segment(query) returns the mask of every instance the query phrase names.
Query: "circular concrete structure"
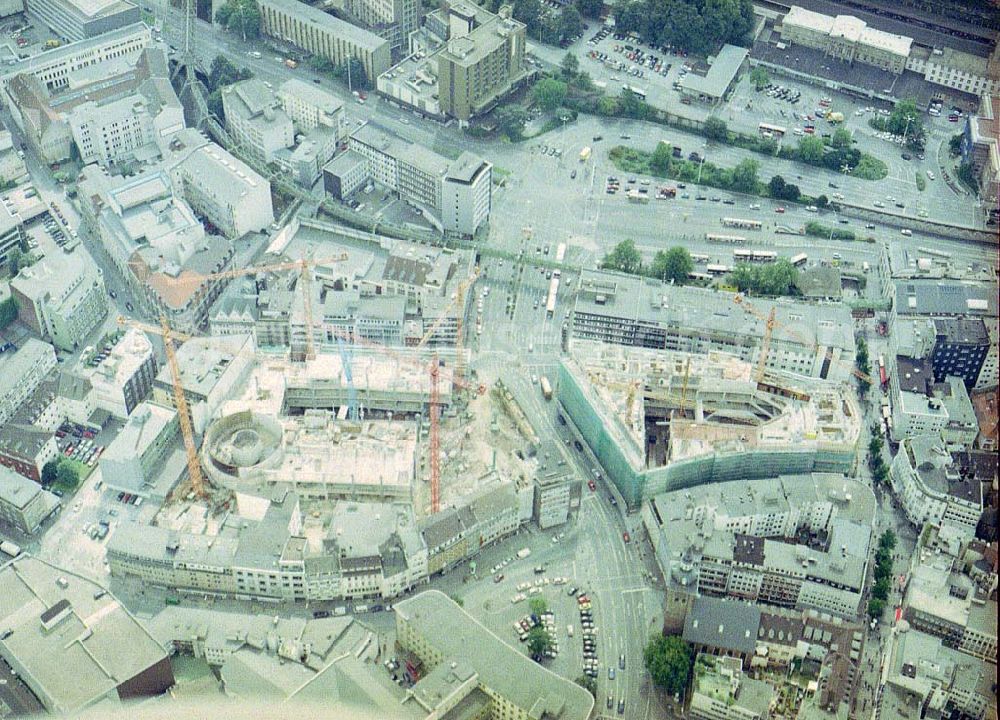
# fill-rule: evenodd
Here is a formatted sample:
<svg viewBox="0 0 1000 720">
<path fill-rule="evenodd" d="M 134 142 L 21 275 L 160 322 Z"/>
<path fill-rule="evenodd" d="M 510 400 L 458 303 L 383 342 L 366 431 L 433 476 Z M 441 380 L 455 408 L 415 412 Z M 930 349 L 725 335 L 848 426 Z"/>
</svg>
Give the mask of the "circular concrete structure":
<svg viewBox="0 0 1000 720">
<path fill-rule="evenodd" d="M 282 427 L 274 418 L 255 414 L 249 411 L 244 411 L 222 417 L 214 421 L 207 429 L 202 449 L 202 464 L 213 480 L 223 485 L 231 486 L 253 474 L 257 470 L 279 465 L 281 460 Z"/>
</svg>

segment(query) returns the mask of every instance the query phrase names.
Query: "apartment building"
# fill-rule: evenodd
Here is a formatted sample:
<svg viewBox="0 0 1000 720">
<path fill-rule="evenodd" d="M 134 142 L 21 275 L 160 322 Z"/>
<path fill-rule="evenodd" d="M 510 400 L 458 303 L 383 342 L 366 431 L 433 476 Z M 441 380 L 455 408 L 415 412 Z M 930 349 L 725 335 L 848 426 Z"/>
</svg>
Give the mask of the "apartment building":
<svg viewBox="0 0 1000 720">
<path fill-rule="evenodd" d="M 21 248 L 27 239 L 25 226 L 33 220 L 48 211 L 48 207 L 38 193 L 34 186 L 29 183 L 24 183 L 8 191 L 5 195 L 8 201 L 0 204 L 0 266 L 5 265 L 12 251 Z"/>
<path fill-rule="evenodd" d="M 423 14 L 422 5 L 418 0 L 344 0 L 344 10 L 351 18 L 372 32 L 388 41 L 392 52 L 398 52 L 407 48 L 409 35 L 420 27 L 420 22 Z"/>
<path fill-rule="evenodd" d="M 895 74 L 901 74 L 906 67 L 912 44 L 912 38 L 885 32 L 868 26 L 859 18 L 849 15 L 829 16 L 793 5 L 781 21 L 780 30 L 782 41 L 820 50 L 830 57 L 849 62 L 858 62 L 874 66 Z"/>
<path fill-rule="evenodd" d="M 193 148 L 189 145 L 179 150 L 171 171 L 174 185 L 197 213 L 206 219 L 228 238 L 237 239 L 251 232 L 260 232 L 274 222 L 270 183 L 241 161 L 216 144 L 202 142 Z M 184 143 L 190 142 L 186 137 Z"/>
<path fill-rule="evenodd" d="M 40 482 L 43 468 L 46 463 L 59 457 L 60 453 L 53 432 L 49 429 L 42 428 L 27 422 L 22 422 L 16 417 L 0 427 L 0 464 L 35 482 Z"/>
<path fill-rule="evenodd" d="M 41 524 L 59 505 L 59 499 L 47 491 L 43 490 L 39 484 L 0 464 L 0 523 L 10 526 L 22 533 L 33 534 Z"/>
<path fill-rule="evenodd" d="M 74 373 L 87 380 L 92 385 L 95 405 L 120 419 L 127 418 L 133 411 L 149 394 L 158 369 L 157 359 L 151 342 L 143 332 L 135 328 L 129 328 L 121 333 L 109 348 L 99 348 L 88 356 L 82 356 Z"/>
<path fill-rule="evenodd" d="M 23 74 L 35 76 L 50 92 L 70 85 L 70 76 L 79 69 L 94 66 L 100 66 L 123 58 L 134 63 L 143 49 L 152 43 L 151 29 L 143 23 L 139 22 L 127 26 L 84 39 L 41 53 L 7 66 L 0 76 L 0 86 L 5 88 L 13 77 Z"/>
<path fill-rule="evenodd" d="M 225 279 L 205 277 L 226 270 L 235 251 L 232 241 L 217 235 L 209 235 L 189 204 L 180 196 L 168 175 L 161 171 L 153 171 L 132 177 L 109 175 L 96 166 L 87 166 L 82 172 L 78 182 L 81 216 L 98 238 L 124 282 L 129 286 L 133 295 L 152 313 L 166 315 L 174 329 L 192 332 L 204 324 L 210 308 L 227 284 Z"/>
<path fill-rule="evenodd" d="M 694 675 L 689 706 L 689 716 L 696 720 L 765 720 L 769 715 L 774 688 L 766 682 L 745 676 L 739 659 L 732 657 L 717 657 L 702 653 L 695 658 Z"/>
<path fill-rule="evenodd" d="M 574 338 L 647 348 L 674 350 L 704 355 L 713 350 L 731 353 L 748 362 L 757 363 L 768 314 L 775 309 L 775 322 L 766 363 L 768 369 L 809 377 L 841 381 L 849 379 L 853 368 L 855 350 L 853 326 L 849 308 L 841 305 L 816 306 L 800 302 L 752 299 L 756 313 L 736 303 L 732 294 L 697 288 L 672 285 L 615 272 L 583 270 L 572 318 L 572 334 Z"/>
<path fill-rule="evenodd" d="M 333 128 L 338 141 L 343 138 L 346 132 L 345 117 L 342 101 L 334 95 L 316 85 L 296 79 L 290 79 L 280 85 L 275 93 L 284 111 L 298 131 L 304 133 L 321 127 Z"/>
<path fill-rule="evenodd" d="M 940 435 L 919 435 L 904 439 L 890 466 L 890 479 L 897 498 L 911 523 L 920 530 L 927 522 L 937 526 L 948 526 L 958 529 L 965 538 L 973 538 L 983 512 L 982 488 L 979 480 L 969 476 L 946 448 Z"/>
<path fill-rule="evenodd" d="M 298 0 L 260 0 L 259 5 L 261 16 L 261 34 L 292 44 L 313 55 L 325 58 L 338 66 L 353 57 L 363 65 L 368 81 L 374 84 L 375 79 L 391 65 L 391 48 L 388 40 Z"/>
<path fill-rule="evenodd" d="M 973 165 L 980 190 L 981 203 L 987 222 L 996 223 L 1000 218 L 1000 139 L 1000 87 L 991 93 L 982 95 L 978 113 L 967 116 L 961 145 L 962 159 Z M 1000 77 L 1000 67 L 997 67 L 993 77 Z M 994 58 L 1000 66 L 1000 59 L 995 53 Z"/>
<path fill-rule="evenodd" d="M 508 720 L 526 720 L 550 716 L 566 720 L 586 720 L 594 709 L 594 697 L 580 686 L 555 674 L 534 662 L 516 648 L 511 647 L 485 628 L 441 591 L 429 590 L 394 604 L 397 644 L 421 660 L 428 675 L 441 666 L 456 668 L 459 662 L 471 668 L 474 680 L 464 685 L 458 697 L 448 697 L 453 702 L 458 703 L 478 691 L 484 695 L 481 715 Z"/>
<path fill-rule="evenodd" d="M 108 300 L 102 273 L 81 248 L 67 252 L 63 251 L 47 256 L 30 267 L 23 268 L 11 282 L 11 292 L 18 306 L 19 318 L 39 335 L 50 339 L 60 349 L 71 351 L 83 346 L 87 337 L 108 314 Z"/>
<path fill-rule="evenodd" d="M 265 163 L 273 162 L 277 151 L 293 146 L 295 140 L 292 121 L 282 108 L 279 100 L 260 79 L 252 78 L 223 87 L 222 98 L 226 127 L 236 143 L 258 160 Z"/>
<path fill-rule="evenodd" d="M 124 0 L 30 0 L 25 4 L 28 17 L 48 27 L 60 37 L 73 42 L 98 36 L 139 22 L 141 18 L 138 6 Z"/>
</svg>

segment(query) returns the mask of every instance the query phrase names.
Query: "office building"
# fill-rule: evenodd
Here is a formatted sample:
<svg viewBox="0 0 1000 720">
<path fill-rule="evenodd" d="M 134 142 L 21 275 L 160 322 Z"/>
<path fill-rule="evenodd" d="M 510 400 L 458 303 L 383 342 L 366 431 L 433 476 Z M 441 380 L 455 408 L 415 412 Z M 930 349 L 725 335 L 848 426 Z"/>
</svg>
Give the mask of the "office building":
<svg viewBox="0 0 1000 720">
<path fill-rule="evenodd" d="M 0 76 L 0 84 L 5 88 L 13 77 L 22 74 L 32 75 L 42 82 L 48 90 L 53 91 L 69 86 L 72 73 L 82 68 L 98 66 L 124 58 L 134 63 L 143 49 L 152 43 L 151 29 L 143 23 L 139 22 L 92 37 L 80 40 L 17 62 L 8 66 Z"/>
<path fill-rule="evenodd" d="M 320 87 L 297 79 L 290 79 L 281 84 L 277 89 L 276 94 L 286 114 L 299 132 L 305 133 L 318 127 L 327 127 L 333 129 L 338 140 L 344 137 L 346 130 L 343 103 L 339 98 Z"/>
<path fill-rule="evenodd" d="M 138 6 L 126 0 L 28 0 L 26 7 L 28 17 L 48 27 L 58 36 L 69 41 L 78 41 L 99 36 L 110 31 L 119 29 L 140 22 L 140 12 Z"/>
<path fill-rule="evenodd" d="M 222 88 L 222 99 L 227 130 L 236 142 L 247 152 L 259 161 L 266 163 L 273 162 L 277 151 L 286 148 L 292 147 L 294 143 L 294 133 L 292 121 L 282 108 L 280 102 L 262 80 L 251 78 Z"/>
<path fill-rule="evenodd" d="M 693 287 L 676 286 L 620 273 L 583 270 L 573 313 L 572 330 L 574 338 L 631 346 L 705 354 L 713 350 L 734 354 L 743 360 L 754 364 L 758 363 L 768 315 L 774 308 L 775 322 L 766 362 L 766 369 L 815 378 L 843 381 L 849 379 L 854 366 L 855 349 L 853 323 L 848 307 L 840 305 L 818 306 L 796 301 L 751 300 L 755 312 L 736 302 L 734 294 Z"/>
<path fill-rule="evenodd" d="M 890 437 L 898 442 L 908 437 L 927 434 L 942 436 L 950 449 L 964 449 L 972 446 L 978 433 L 978 426 L 969 395 L 961 377 L 947 376 L 943 382 L 934 382 L 933 367 L 929 358 L 915 358 L 899 355 L 889 369 L 889 392 L 892 407 Z"/>
<path fill-rule="evenodd" d="M 912 38 L 885 32 L 868 26 L 864 21 L 850 15 L 829 16 L 793 5 L 781 21 L 781 37 L 783 42 L 797 44 L 820 50 L 827 56 L 852 63 L 857 62 L 867 64 L 898 75 L 905 69 L 912 45 Z"/>
<path fill-rule="evenodd" d="M 30 337 L 16 351 L 0 354 L 0 426 L 4 426 L 56 366 L 56 355 L 53 346 Z"/>
<path fill-rule="evenodd" d="M 133 327 L 120 333 L 109 346 L 98 348 L 91 354 L 82 356 L 75 372 L 87 380 L 93 386 L 94 405 L 120 419 L 127 418 L 132 412 L 149 394 L 158 369 L 156 357 L 151 342 L 143 332 Z"/>
<path fill-rule="evenodd" d="M 254 361 L 255 346 L 252 338 L 248 336 L 227 336 L 222 338 L 198 337 L 190 339 L 177 349 L 176 355 L 181 385 L 185 394 L 193 426 L 198 433 L 203 432 L 208 422 L 222 404 L 245 380 Z M 163 367 L 153 382 L 152 401 L 164 407 L 175 408 L 173 376 L 169 367 Z"/>
<path fill-rule="evenodd" d="M 125 713 L 125 703 L 164 693 L 175 683 L 170 659 L 159 645 L 112 594 L 95 582 L 26 554 L 0 568 L 0 626 L 5 630 L 0 641 L 0 655 L 51 715 L 77 715 L 98 707 L 113 713 Z"/>
<path fill-rule="evenodd" d="M 1000 51 L 996 50 L 988 57 L 978 54 L 974 54 L 949 47 L 932 47 L 914 44 L 906 63 L 906 69 L 919 74 L 929 83 L 980 97 L 994 95 L 1000 90 L 1000 81 L 997 73 L 1000 60 Z"/>
<path fill-rule="evenodd" d="M 975 387 L 990 346 L 990 340 L 986 325 L 982 318 L 957 317 L 959 318 L 940 318 L 934 320 L 936 338 L 931 358 L 935 381 L 942 382 L 948 375 L 961 377 L 968 389 Z"/>
<path fill-rule="evenodd" d="M 177 160 L 171 169 L 174 185 L 197 213 L 206 219 L 228 238 L 237 239 L 251 232 L 260 232 L 274 222 L 270 183 L 245 164 L 214 143 L 196 142 L 192 145 L 188 134 L 178 145 Z"/>
<path fill-rule="evenodd" d="M 956 528 L 968 539 L 974 537 L 983 511 L 982 484 L 976 479 L 969 476 L 947 450 L 939 435 L 919 435 L 904 439 L 891 464 L 889 476 L 894 491 L 908 519 L 919 530 L 927 523 L 937 526 L 950 526 Z"/>
<path fill-rule="evenodd" d="M 380 37 L 388 41 L 392 52 L 406 51 L 410 34 L 419 28 L 423 12 L 421 3 L 417 0 L 344 0 L 344 11 L 350 18 Z"/>
<path fill-rule="evenodd" d="M 492 166 L 487 162 L 467 152 L 452 161 L 417 144 L 405 141 L 370 123 L 360 127 L 351 134 L 349 141 L 350 150 L 367 161 L 367 177 L 397 193 L 402 199 L 416 208 L 441 231 L 472 235 L 488 221 L 491 208 Z M 354 157 L 349 160 L 336 159 L 328 168 L 325 185 L 341 200 L 362 183 Z"/>
<path fill-rule="evenodd" d="M 464 675 L 470 680 L 461 684 L 455 695 L 449 695 L 450 703 L 456 704 L 478 691 L 485 695 L 485 707 L 478 716 L 499 717 L 515 720 L 534 718 L 557 717 L 561 720 L 586 720 L 594 708 L 594 697 L 580 686 L 555 674 L 534 662 L 516 648 L 509 646 L 475 620 L 441 591 L 429 590 L 394 604 L 397 643 L 420 660 L 429 675 L 442 665 L 457 670 L 460 664 L 472 672 Z"/>
<path fill-rule="evenodd" d="M 643 499 L 674 488 L 731 480 L 766 478 L 785 473 L 850 472 L 855 462 L 855 449 L 863 418 L 852 389 L 842 384 L 770 370 L 762 383 L 756 380 L 756 366 L 727 353 L 708 349 L 703 355 L 611 345 L 582 340 L 573 342 L 570 354 L 562 359 L 555 388 L 564 415 L 594 452 L 628 506 L 637 508 Z"/>
<path fill-rule="evenodd" d="M 68 252 L 63 251 L 47 256 L 30 267 L 23 268 L 11 282 L 11 292 L 17 303 L 19 318 L 40 336 L 48 338 L 60 349 L 72 351 L 82 346 L 88 336 L 104 319 L 108 311 L 108 300 L 102 273 L 81 248 Z"/>
<path fill-rule="evenodd" d="M 731 657 L 716 657 L 703 653 L 696 656 L 689 706 L 689 716 L 695 720 L 764 720 L 769 717 L 774 689 L 768 682 L 745 677 L 739 659 Z"/>
<path fill-rule="evenodd" d="M 852 620 L 859 612 L 864 588 L 875 510 L 875 497 L 863 484 L 840 475 L 813 474 L 741 483 L 710 484 L 655 496 L 642 506 L 643 519 L 670 592 L 678 596 L 693 594 L 729 598 L 797 610 L 812 609 Z"/>
<path fill-rule="evenodd" d="M 41 524 L 59 505 L 58 497 L 42 489 L 38 483 L 21 475 L 6 467 L 0 465 L 0 524 L 12 527 L 21 533 L 33 534 Z"/>
<path fill-rule="evenodd" d="M 82 219 L 98 238 L 133 296 L 154 315 L 165 315 L 173 328 L 187 332 L 193 332 L 205 323 L 210 308 L 227 284 L 227 280 L 208 276 L 227 269 L 235 252 L 233 243 L 225 237 L 208 234 L 190 206 L 178 193 L 167 174 L 161 171 L 154 171 L 132 177 L 109 175 L 95 166 L 87 166 L 81 174 L 78 183 Z"/>
<path fill-rule="evenodd" d="M 562 451 L 556 443 L 548 443 L 536 453 L 537 469 L 534 479 L 533 508 L 532 516 L 539 528 L 543 530 L 563 524 L 568 520 L 571 509 L 576 509 L 580 506 L 581 482 L 575 476 Z"/>
<path fill-rule="evenodd" d="M 149 497 L 153 479 L 162 466 L 164 457 L 177 440 L 179 433 L 179 423 L 176 411 L 150 403 L 142 403 L 136 408 L 113 441 L 107 447 L 100 457 L 100 465 L 105 484 L 112 490 Z"/>
<path fill-rule="evenodd" d="M 961 147 L 962 159 L 973 166 L 980 191 L 980 200 L 987 222 L 995 223 L 1000 221 L 1000 139 L 1000 87 L 990 93 L 982 95 L 978 113 L 967 115 Z"/>
<path fill-rule="evenodd" d="M 368 82 L 374 84 L 375 79 L 391 65 L 390 41 L 298 0 L 262 0 L 259 4 L 261 15 L 261 34 L 292 44 L 313 55 L 325 58 L 338 67 L 351 58 L 358 60 L 364 68 Z"/>
<path fill-rule="evenodd" d="M 14 250 L 20 250 L 27 238 L 24 225 L 48 210 L 47 206 L 39 197 L 36 189 L 31 184 L 23 184 L 7 192 L 6 196 L 11 204 L 0 203 L 0 266 L 6 265 L 9 257 Z"/>
</svg>

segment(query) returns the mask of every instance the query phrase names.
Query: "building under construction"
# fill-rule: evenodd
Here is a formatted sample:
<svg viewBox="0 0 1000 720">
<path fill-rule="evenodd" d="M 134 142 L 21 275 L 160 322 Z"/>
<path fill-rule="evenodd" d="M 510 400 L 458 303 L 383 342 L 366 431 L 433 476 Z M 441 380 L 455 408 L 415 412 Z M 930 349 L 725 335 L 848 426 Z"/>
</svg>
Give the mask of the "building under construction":
<svg viewBox="0 0 1000 720">
<path fill-rule="evenodd" d="M 847 472 L 853 467 L 856 446 L 863 418 L 852 392 L 838 383 L 768 370 L 765 374 L 736 356 L 714 351 L 703 354 L 658 351 L 578 340 L 560 364 L 558 397 L 569 418 L 597 456 L 631 509 L 637 507 L 643 499 L 663 491 L 710 482 L 775 476 L 782 473 Z"/>
</svg>

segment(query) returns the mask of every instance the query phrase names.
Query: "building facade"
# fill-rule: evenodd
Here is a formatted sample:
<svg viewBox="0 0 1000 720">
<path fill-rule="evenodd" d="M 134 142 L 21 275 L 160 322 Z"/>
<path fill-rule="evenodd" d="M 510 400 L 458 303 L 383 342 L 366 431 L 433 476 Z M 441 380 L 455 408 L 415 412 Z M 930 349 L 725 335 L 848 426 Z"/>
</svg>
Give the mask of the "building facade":
<svg viewBox="0 0 1000 720">
<path fill-rule="evenodd" d="M 58 499 L 50 493 L 42 489 L 38 483 L 0 465 L 0 522 L 8 525 L 23 533 L 33 534 L 41 524 L 59 505 Z"/>
<path fill-rule="evenodd" d="M 856 17 L 848 15 L 828 16 L 797 6 L 792 6 L 781 22 L 781 36 L 783 41 L 794 43 L 823 51 L 828 56 L 849 62 L 858 62 L 874 66 L 895 74 L 901 74 L 905 68 L 912 44 L 912 38 L 885 32 L 868 27 L 865 22 Z"/>
<path fill-rule="evenodd" d="M 82 2 L 78 0 L 30 0 L 27 4 L 28 16 L 51 28 L 60 37 L 70 41 L 78 41 L 90 38 L 140 22 L 139 7 L 123 0 L 102 0 L 98 2 Z"/>
<path fill-rule="evenodd" d="M 294 145 L 294 131 L 292 122 L 281 106 L 280 102 L 262 80 L 251 78 L 225 87 L 222 91 L 222 99 L 227 130 L 238 144 L 259 161 L 266 163 L 273 162 L 278 151 Z"/>
</svg>

